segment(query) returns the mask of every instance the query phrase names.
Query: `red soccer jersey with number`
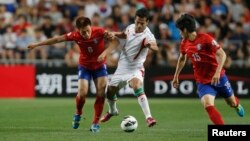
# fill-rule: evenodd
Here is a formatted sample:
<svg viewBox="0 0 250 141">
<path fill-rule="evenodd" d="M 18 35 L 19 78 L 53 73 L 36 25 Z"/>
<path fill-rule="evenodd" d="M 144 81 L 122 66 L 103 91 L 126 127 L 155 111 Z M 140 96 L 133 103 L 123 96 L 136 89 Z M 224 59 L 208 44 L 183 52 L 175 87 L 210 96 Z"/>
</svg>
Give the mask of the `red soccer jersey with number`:
<svg viewBox="0 0 250 141">
<path fill-rule="evenodd" d="M 210 83 L 212 78 L 215 73 L 218 66 L 218 64 L 216 58 L 216 52 L 220 47 L 220 46 L 210 35 L 202 33 L 198 34 L 195 40 L 191 41 L 187 39 L 183 39 L 181 42 L 181 52 L 184 56 L 186 54 L 187 56 L 191 61 L 193 65 L 194 74 L 195 80 L 199 83 L 205 84 Z M 225 69 L 222 69 L 221 73 L 221 77 L 225 72 Z"/>
<path fill-rule="evenodd" d="M 104 34 L 105 30 L 103 28 L 99 27 L 91 27 L 92 31 L 91 36 L 89 39 L 84 39 L 81 35 L 79 31 L 75 31 L 65 34 L 65 37 L 67 41 L 75 41 L 78 45 L 80 47 L 80 51 L 79 64 L 89 70 L 94 70 L 100 68 L 104 63 L 105 65 L 106 61 L 101 62 L 97 62 L 97 59 L 99 55 L 103 52 L 105 48 L 104 39 Z"/>
</svg>

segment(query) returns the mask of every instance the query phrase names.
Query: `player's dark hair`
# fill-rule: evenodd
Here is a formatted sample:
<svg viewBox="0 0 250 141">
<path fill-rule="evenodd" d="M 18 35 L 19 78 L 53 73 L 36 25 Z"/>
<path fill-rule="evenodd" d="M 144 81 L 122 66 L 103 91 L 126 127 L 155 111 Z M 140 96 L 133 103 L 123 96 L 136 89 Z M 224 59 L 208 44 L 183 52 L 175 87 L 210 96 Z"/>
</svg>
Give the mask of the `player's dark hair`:
<svg viewBox="0 0 250 141">
<path fill-rule="evenodd" d="M 149 20 L 150 14 L 149 16 L 149 12 L 146 8 L 142 8 L 136 11 L 136 16 L 140 17 L 141 18 L 146 18 L 147 22 Z"/>
<path fill-rule="evenodd" d="M 176 21 L 176 27 L 179 28 L 182 32 L 186 27 L 186 29 L 188 32 L 192 32 L 196 30 L 196 24 L 195 20 L 193 16 L 185 13 L 186 14 L 182 14 Z"/>
<path fill-rule="evenodd" d="M 84 27 L 89 26 L 87 25 L 91 25 L 91 22 L 89 18 L 81 16 L 82 17 L 78 17 L 76 20 L 76 26 L 78 29 Z"/>
</svg>

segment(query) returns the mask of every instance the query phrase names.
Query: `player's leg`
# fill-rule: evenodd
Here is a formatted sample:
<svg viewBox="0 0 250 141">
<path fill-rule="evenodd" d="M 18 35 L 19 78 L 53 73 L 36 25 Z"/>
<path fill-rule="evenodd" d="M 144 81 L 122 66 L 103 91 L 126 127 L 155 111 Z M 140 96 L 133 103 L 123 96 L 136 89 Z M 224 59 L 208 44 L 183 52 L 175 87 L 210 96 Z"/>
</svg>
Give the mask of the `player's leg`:
<svg viewBox="0 0 250 141">
<path fill-rule="evenodd" d="M 78 93 L 75 99 L 76 107 L 76 111 L 73 117 L 72 127 L 75 129 L 77 129 L 79 126 L 81 118 L 81 116 L 83 113 L 83 107 L 85 103 L 86 97 L 88 90 L 88 81 L 84 79 L 79 79 L 78 82 Z"/>
<path fill-rule="evenodd" d="M 117 116 L 118 114 L 118 110 L 116 106 L 117 99 L 116 94 L 119 92 L 120 88 L 124 87 L 126 84 L 126 82 L 123 82 L 123 77 L 126 77 L 126 75 L 116 75 L 116 72 L 112 77 L 107 88 L 106 97 L 107 95 L 107 101 L 109 109 L 107 113 L 103 116 L 102 115 L 101 122 L 105 122 L 109 120 L 112 116 Z"/>
<path fill-rule="evenodd" d="M 118 93 L 119 89 L 119 87 L 113 86 L 108 86 L 107 91 L 107 101 L 109 109 L 107 113 L 103 116 L 102 115 L 101 122 L 105 122 L 109 120 L 112 116 L 117 116 L 119 114 L 116 105 L 117 100 L 116 93 Z"/>
<path fill-rule="evenodd" d="M 217 93 L 216 91 L 211 85 L 207 84 L 198 84 L 198 90 L 199 96 L 201 100 L 201 102 L 208 115 L 210 119 L 213 123 L 213 124 L 218 125 L 224 125 L 224 122 L 222 117 L 220 113 L 214 105 L 215 97 Z"/>
<path fill-rule="evenodd" d="M 90 130 L 90 131 L 95 132 L 99 132 L 99 127 L 100 129 L 99 122 L 100 118 L 102 114 L 105 100 L 105 91 L 108 81 L 108 77 L 107 79 L 108 74 L 107 72 L 106 65 L 103 65 L 102 67 L 94 71 L 91 71 L 92 76 L 96 87 L 96 99 L 94 105 L 94 115 L 92 123 Z"/>
<path fill-rule="evenodd" d="M 239 99 L 235 96 L 233 90 L 229 81 L 226 75 L 224 75 L 220 80 L 220 84 L 221 86 L 217 88 L 220 93 L 221 94 L 222 94 L 225 99 L 225 100 L 229 106 L 234 107 L 236 111 L 239 116 L 242 117 L 244 116 L 245 112 L 243 107 L 240 103 Z"/>
<path fill-rule="evenodd" d="M 92 123 L 90 130 L 92 132 L 99 132 L 99 128 L 100 128 L 99 124 L 99 120 L 102 114 L 105 100 L 105 90 L 107 83 L 107 77 L 105 76 L 101 77 L 100 77 L 94 80 L 94 81 L 96 88 L 96 99 L 94 105 L 94 115 Z"/>
<path fill-rule="evenodd" d="M 78 75 L 79 73 L 78 80 L 78 93 L 75 99 L 76 109 L 76 111 L 73 117 L 72 127 L 75 129 L 77 129 L 79 126 L 81 118 L 81 116 L 83 113 L 83 107 L 85 103 L 86 97 L 88 90 L 89 80 L 91 79 L 91 75 L 90 74 L 87 70 L 80 66 L 78 68 Z"/>
<path fill-rule="evenodd" d="M 107 80 L 108 81 L 106 76 L 102 77 L 100 77 L 95 80 L 94 81 L 96 88 L 96 99 L 94 105 L 95 112 L 94 115 L 93 124 L 98 124 L 99 122 L 99 120 L 103 110 L 105 99 L 105 89 L 107 84 Z"/>
<path fill-rule="evenodd" d="M 229 105 L 234 108 L 235 108 L 237 114 L 241 117 L 243 117 L 245 114 L 244 108 L 243 107 L 240 103 L 238 98 L 233 94 L 229 97 L 225 98 L 226 101 L 228 105 Z"/>
<path fill-rule="evenodd" d="M 155 125 L 156 124 L 156 120 L 152 117 L 148 101 L 147 97 L 142 86 L 142 80 L 138 79 L 140 78 L 135 77 L 133 78 L 129 81 L 129 84 L 132 89 L 133 88 L 136 98 L 137 96 L 138 102 L 140 106 L 141 107 L 146 119 L 146 121 L 149 127 L 151 127 Z"/>
</svg>

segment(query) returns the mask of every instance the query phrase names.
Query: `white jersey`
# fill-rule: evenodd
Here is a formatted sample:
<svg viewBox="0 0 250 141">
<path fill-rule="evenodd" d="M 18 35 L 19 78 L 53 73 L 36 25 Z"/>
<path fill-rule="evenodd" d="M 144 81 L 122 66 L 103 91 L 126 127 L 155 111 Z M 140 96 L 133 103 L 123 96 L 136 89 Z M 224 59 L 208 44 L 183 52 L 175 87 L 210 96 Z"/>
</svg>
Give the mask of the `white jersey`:
<svg viewBox="0 0 250 141">
<path fill-rule="evenodd" d="M 151 32 L 149 28 L 147 26 L 146 29 L 141 33 L 135 33 L 135 24 L 132 24 L 128 26 L 125 31 L 126 37 L 127 35 L 126 41 L 122 49 L 118 63 L 118 66 L 115 74 L 121 74 L 128 73 L 132 72 L 136 70 L 143 69 L 144 67 L 143 65 L 146 59 L 148 51 L 148 48 L 143 48 L 143 40 L 148 41 L 146 42 L 156 41 L 155 37 L 154 36 Z"/>
</svg>

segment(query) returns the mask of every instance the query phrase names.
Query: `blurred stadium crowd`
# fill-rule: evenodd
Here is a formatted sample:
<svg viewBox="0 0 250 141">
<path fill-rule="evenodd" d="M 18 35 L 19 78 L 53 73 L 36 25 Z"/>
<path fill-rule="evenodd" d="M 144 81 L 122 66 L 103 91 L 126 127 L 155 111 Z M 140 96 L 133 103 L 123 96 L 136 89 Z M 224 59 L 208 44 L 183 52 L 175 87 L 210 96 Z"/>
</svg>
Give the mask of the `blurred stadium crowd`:
<svg viewBox="0 0 250 141">
<path fill-rule="evenodd" d="M 74 30 L 74 19 L 78 16 L 82 15 L 91 18 L 92 22 L 94 26 L 103 26 L 108 30 L 117 31 L 121 31 L 125 29 L 127 25 L 133 23 L 133 18 L 137 9 L 143 7 L 147 7 L 150 11 L 150 20 L 149 27 L 156 37 L 160 50 L 158 53 L 149 52 L 148 57 L 144 66 L 162 65 L 160 66 L 175 66 L 178 57 L 179 49 L 179 42 L 181 38 L 179 32 L 175 26 L 175 21 L 181 13 L 186 12 L 190 13 L 195 16 L 197 22 L 198 32 L 206 32 L 212 35 L 222 46 L 228 55 L 225 65 L 226 68 L 235 67 L 250 67 L 250 0 L 0 0 L 0 64 L 10 65 L 15 64 L 34 64 L 38 66 L 60 66 L 65 65 L 69 67 L 74 67 L 78 64 L 79 50 L 76 44 L 71 42 L 60 43 L 49 47 L 41 47 L 31 51 L 27 51 L 27 45 L 32 42 L 44 40 L 48 38 L 66 33 Z M 119 48 L 107 57 L 107 65 L 111 67 L 115 67 L 119 56 Z"/>
</svg>

